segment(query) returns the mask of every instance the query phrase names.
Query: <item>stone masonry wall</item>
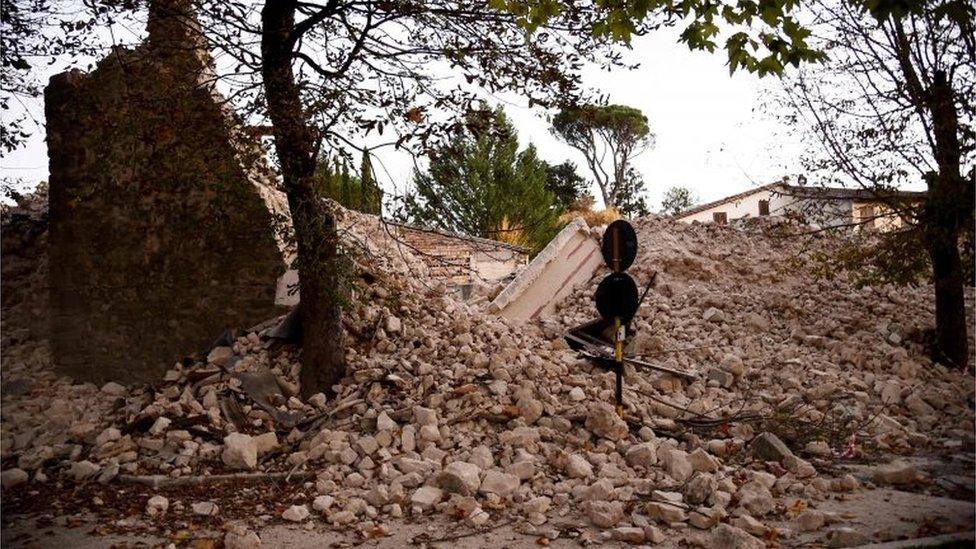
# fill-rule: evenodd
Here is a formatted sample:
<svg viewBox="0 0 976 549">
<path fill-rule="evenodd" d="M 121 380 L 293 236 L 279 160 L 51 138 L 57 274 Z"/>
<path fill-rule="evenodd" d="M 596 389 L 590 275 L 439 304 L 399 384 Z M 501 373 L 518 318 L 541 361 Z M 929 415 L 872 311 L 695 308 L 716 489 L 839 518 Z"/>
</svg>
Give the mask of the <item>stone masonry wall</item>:
<svg viewBox="0 0 976 549">
<path fill-rule="evenodd" d="M 198 44 L 199 35 L 187 1 L 151 3 L 148 42 L 133 50 L 116 49 L 90 74 L 74 71 L 53 76 L 45 93 L 50 173 L 50 269 L 52 353 L 58 370 L 81 380 L 155 381 L 179 358 L 202 351 L 226 328 L 251 325 L 277 313 L 274 303 L 276 281 L 286 268 L 274 228 L 280 224 L 281 204 L 274 204 L 274 180 L 255 144 L 241 143 L 237 121 L 221 103 L 210 82 L 210 58 Z"/>
<path fill-rule="evenodd" d="M 468 284 L 480 278 L 488 281 L 503 278 L 525 263 L 529 257 L 527 251 L 499 242 L 443 233 L 435 231 L 400 225 L 397 230 L 403 240 L 411 247 L 414 254 L 428 265 L 432 278 L 444 280 L 452 284 Z"/>
</svg>

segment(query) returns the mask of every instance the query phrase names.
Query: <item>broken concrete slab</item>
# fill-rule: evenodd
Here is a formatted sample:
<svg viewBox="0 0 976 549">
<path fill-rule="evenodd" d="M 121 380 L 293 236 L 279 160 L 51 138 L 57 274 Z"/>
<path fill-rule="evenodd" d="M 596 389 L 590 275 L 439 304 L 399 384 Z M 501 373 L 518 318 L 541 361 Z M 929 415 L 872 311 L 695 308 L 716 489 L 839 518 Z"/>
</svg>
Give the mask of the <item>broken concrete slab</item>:
<svg viewBox="0 0 976 549">
<path fill-rule="evenodd" d="M 514 320 L 528 320 L 552 313 L 557 303 L 572 292 L 574 288 L 590 279 L 595 271 L 603 262 L 598 242 L 583 219 L 577 218 L 567 225 L 495 299 L 491 305 L 491 310 L 506 318 Z"/>
</svg>

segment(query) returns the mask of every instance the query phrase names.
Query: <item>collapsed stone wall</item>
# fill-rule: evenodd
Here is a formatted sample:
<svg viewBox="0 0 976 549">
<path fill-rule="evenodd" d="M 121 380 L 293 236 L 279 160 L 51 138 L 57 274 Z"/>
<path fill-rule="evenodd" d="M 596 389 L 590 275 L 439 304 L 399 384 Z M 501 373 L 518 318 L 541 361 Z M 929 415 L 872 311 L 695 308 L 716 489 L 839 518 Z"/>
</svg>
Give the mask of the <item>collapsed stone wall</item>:
<svg viewBox="0 0 976 549">
<path fill-rule="evenodd" d="M 45 92 L 50 175 L 50 278 L 52 353 L 59 371 L 81 380 L 156 381 L 173 362 L 204 347 L 228 327 L 245 327 L 275 314 L 275 283 L 286 267 L 274 230 L 284 225 L 283 202 L 273 188 L 275 181 L 256 144 L 244 142 L 239 125 L 213 88 L 209 56 L 201 46 L 198 30 L 188 2 L 176 1 L 151 4 L 148 42 L 134 49 L 116 49 L 88 75 L 76 70 L 54 76 Z"/>
<path fill-rule="evenodd" d="M 48 332 L 48 294 L 46 290 L 48 270 L 48 239 L 47 186 L 42 184 L 29 195 L 16 197 L 16 204 L 11 205 L 5 204 L 0 205 L 0 291 L 0 332 L 4 349 L 10 344 L 32 339 L 46 339 Z M 0 353 L 5 367 L 9 359 L 6 353 Z"/>
<path fill-rule="evenodd" d="M 528 250 L 500 242 L 484 239 L 451 234 L 422 228 L 396 224 L 392 226 L 397 235 L 414 254 L 428 265 L 431 277 L 454 284 L 468 284 L 478 281 L 493 281 L 504 278 L 526 263 L 529 255 Z"/>
</svg>

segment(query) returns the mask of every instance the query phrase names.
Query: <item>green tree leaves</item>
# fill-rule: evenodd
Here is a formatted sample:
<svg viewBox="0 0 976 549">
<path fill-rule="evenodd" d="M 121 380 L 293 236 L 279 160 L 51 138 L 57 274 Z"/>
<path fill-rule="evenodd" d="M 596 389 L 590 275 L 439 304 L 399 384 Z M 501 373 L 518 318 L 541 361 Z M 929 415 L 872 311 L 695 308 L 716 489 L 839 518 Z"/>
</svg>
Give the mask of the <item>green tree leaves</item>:
<svg viewBox="0 0 976 549">
<path fill-rule="evenodd" d="M 581 202 L 592 199 L 588 191 L 590 183 L 577 173 L 575 164 L 570 161 L 566 161 L 560 164 L 553 164 L 545 163 L 547 175 L 546 186 L 553 194 L 557 207 L 562 210 L 569 210 L 581 206 Z"/>
<path fill-rule="evenodd" d="M 631 159 L 652 146 L 654 137 L 650 130 L 647 118 L 639 109 L 622 105 L 579 105 L 564 109 L 552 118 L 552 132 L 563 141 L 583 154 L 599 188 L 606 207 L 614 208 L 627 215 L 643 215 L 647 213 L 647 207 L 642 196 L 644 185 L 642 178 L 629 165 Z"/>
<path fill-rule="evenodd" d="M 555 204 L 553 193 L 546 188 L 548 166 L 538 158 L 533 145 L 519 152 L 515 129 L 500 110 L 476 110 L 467 116 L 467 131 L 432 152 L 428 171 L 414 171 L 415 191 L 405 198 L 399 217 L 412 222 L 439 229 L 523 245 L 536 250 L 541 249 L 557 232 L 560 209 Z"/>
<path fill-rule="evenodd" d="M 697 201 L 689 188 L 677 186 L 668 189 L 665 193 L 661 201 L 661 207 L 660 214 L 669 216 L 678 214 L 694 206 Z"/>
<path fill-rule="evenodd" d="M 804 62 L 819 62 L 825 58 L 824 53 L 812 48 L 808 42 L 809 33 L 793 16 L 802 3 L 798 0 L 741 0 L 725 3 L 708 0 L 596 0 L 597 16 L 592 25 L 593 37 L 629 45 L 634 35 L 643 34 L 649 28 L 666 24 L 684 25 L 678 39 L 692 50 L 714 52 L 719 49 L 718 41 L 723 34 L 728 36 L 724 45 L 731 73 L 741 69 L 760 75 L 781 75 L 786 66 L 796 66 Z M 560 12 L 553 0 L 513 0 L 492 2 L 493 7 L 515 13 L 529 23 L 524 26 L 530 31 Z M 924 0 L 864 0 L 866 9 L 876 13 L 910 9 Z"/>
<path fill-rule="evenodd" d="M 382 191 L 376 183 L 373 174 L 368 152 L 364 149 L 360 167 L 360 173 L 358 177 L 351 174 L 348 164 L 337 159 L 333 162 L 324 157 L 320 158 L 314 176 L 314 186 L 319 196 L 334 200 L 346 208 L 371 214 L 378 215 L 382 212 Z"/>
<path fill-rule="evenodd" d="M 366 213 L 377 215 L 381 213 L 382 209 L 382 191 L 376 183 L 370 158 L 368 149 L 364 149 L 360 165 L 360 210 Z"/>
</svg>

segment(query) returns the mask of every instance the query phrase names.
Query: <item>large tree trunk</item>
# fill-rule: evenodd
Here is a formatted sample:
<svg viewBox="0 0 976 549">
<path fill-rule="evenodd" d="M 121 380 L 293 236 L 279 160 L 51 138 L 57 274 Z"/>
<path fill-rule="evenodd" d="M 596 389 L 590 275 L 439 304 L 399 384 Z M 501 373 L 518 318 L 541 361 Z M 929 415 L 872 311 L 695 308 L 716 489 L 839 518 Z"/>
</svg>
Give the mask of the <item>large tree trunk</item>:
<svg viewBox="0 0 976 549">
<path fill-rule="evenodd" d="M 262 11 L 262 69 L 266 99 L 294 229 L 297 247 L 297 265 L 300 278 L 301 314 L 302 325 L 301 384 L 302 393 L 306 396 L 320 392 L 331 392 L 331 386 L 345 375 L 345 366 L 340 304 L 344 292 L 338 275 L 337 236 L 333 217 L 316 194 L 312 182 L 316 161 L 316 144 L 304 114 L 292 67 L 292 46 L 291 34 L 295 25 L 295 0 L 268 0 Z"/>
<path fill-rule="evenodd" d="M 937 72 L 928 93 L 928 107 L 932 117 L 935 140 L 935 158 L 939 171 L 929 177 L 929 188 L 924 213 L 925 241 L 928 253 L 932 262 L 936 297 L 936 359 L 952 366 L 965 367 L 970 363 L 964 294 L 964 278 L 959 249 L 960 229 L 973 221 L 973 181 L 968 182 L 961 176 L 960 163 L 961 154 L 958 136 L 958 118 L 951 90 L 944 73 Z"/>
<path fill-rule="evenodd" d="M 929 229 L 926 235 L 928 253 L 932 261 L 936 299 L 936 359 L 951 366 L 965 367 L 968 363 L 969 355 L 966 322 L 966 313 L 964 305 L 964 290 L 962 266 L 958 246 L 958 232 L 941 231 Z"/>
</svg>

